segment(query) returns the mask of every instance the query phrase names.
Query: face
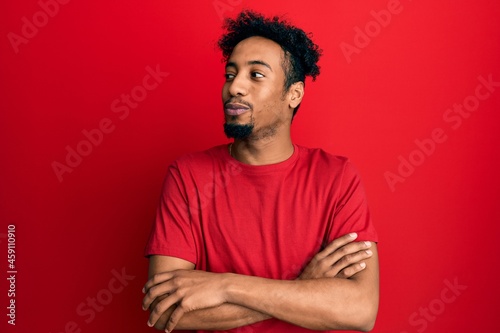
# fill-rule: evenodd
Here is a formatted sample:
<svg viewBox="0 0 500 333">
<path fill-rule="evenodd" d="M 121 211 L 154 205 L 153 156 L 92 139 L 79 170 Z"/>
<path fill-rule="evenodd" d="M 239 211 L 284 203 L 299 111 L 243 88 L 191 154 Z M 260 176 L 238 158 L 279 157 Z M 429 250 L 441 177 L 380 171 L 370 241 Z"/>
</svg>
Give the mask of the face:
<svg viewBox="0 0 500 333">
<path fill-rule="evenodd" d="M 261 37 L 250 37 L 237 44 L 226 64 L 226 81 L 223 87 L 222 94 L 225 116 L 225 131 L 227 136 L 237 139 L 244 139 L 248 138 L 257 140 L 275 135 L 282 127 L 290 126 L 293 109 L 290 108 L 289 94 L 284 94 L 285 75 L 282 64 L 284 57 L 284 52 L 278 44 L 268 39 Z"/>
</svg>

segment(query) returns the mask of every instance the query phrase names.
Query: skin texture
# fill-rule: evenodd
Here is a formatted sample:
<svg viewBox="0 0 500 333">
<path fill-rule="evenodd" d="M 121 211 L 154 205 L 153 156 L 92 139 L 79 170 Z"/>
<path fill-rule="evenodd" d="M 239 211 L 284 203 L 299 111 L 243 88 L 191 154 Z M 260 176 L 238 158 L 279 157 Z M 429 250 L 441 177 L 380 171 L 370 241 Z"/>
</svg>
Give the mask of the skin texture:
<svg viewBox="0 0 500 333">
<path fill-rule="evenodd" d="M 222 102 L 243 102 L 253 106 L 250 111 L 236 117 L 225 115 L 226 123 L 248 124 L 254 123 L 254 129 L 252 134 L 247 140 L 235 140 L 232 149 L 233 157 L 242 162 L 253 165 L 260 165 L 276 163 L 286 160 L 293 154 L 293 146 L 290 135 L 290 128 L 294 108 L 300 103 L 304 94 L 304 86 L 302 82 L 294 83 L 287 92 L 283 93 L 285 78 L 282 64 L 284 59 L 284 52 L 278 44 L 270 40 L 260 37 L 252 37 L 242 41 L 235 47 L 231 56 L 228 60 L 226 70 L 226 81 L 222 90 Z M 258 62 L 266 63 L 270 67 L 257 63 Z"/>
<path fill-rule="evenodd" d="M 366 260 L 374 255 L 370 250 L 374 243 L 355 242 L 355 235 L 349 234 L 335 240 L 315 256 L 311 260 L 297 280 L 305 280 L 327 278 L 349 279 L 366 268 Z M 194 269 L 194 264 L 178 258 L 162 256 L 151 256 L 150 261 L 150 269 L 149 273 L 150 279 L 144 288 L 143 292 L 147 292 L 143 301 L 143 309 L 152 309 L 148 325 L 154 325 L 158 330 L 173 329 L 172 323 L 167 327 L 168 321 L 172 313 L 176 309 L 175 305 L 157 304 L 165 298 L 165 284 L 163 283 L 168 276 L 162 273 L 168 272 L 185 273 Z M 270 315 L 235 304 L 225 303 L 220 306 L 195 310 L 191 309 L 182 316 L 175 327 L 179 329 L 189 329 L 224 330 L 251 324 L 270 318 Z M 214 279 L 218 279 L 217 284 L 221 283 L 220 274 L 210 273 Z M 196 284 L 200 283 L 193 277 L 191 281 Z M 209 294 L 213 293 L 213 289 L 207 289 Z"/>
<path fill-rule="evenodd" d="M 144 288 L 143 310 L 151 309 L 148 324 L 162 330 L 183 329 L 216 329 L 221 330 L 243 326 L 273 317 L 303 327 L 320 330 L 332 329 L 369 330 L 373 327 L 378 309 L 379 291 L 379 271 L 377 247 L 375 243 L 355 242 L 355 236 L 349 234 L 335 240 L 315 256 L 311 260 L 297 279 L 292 281 L 274 280 L 235 274 L 212 273 L 196 270 L 192 263 L 177 258 L 153 255 L 150 259 L 149 279 Z M 253 165 L 262 165 L 282 162 L 293 154 L 293 146 L 290 135 L 291 120 L 294 108 L 301 102 L 304 95 L 304 82 L 294 83 L 287 92 L 283 92 L 285 76 L 283 68 L 284 52 L 277 43 L 261 37 L 252 37 L 242 41 L 235 47 L 226 67 L 226 80 L 222 92 L 223 105 L 227 102 L 243 104 L 250 107 L 249 111 L 236 116 L 224 114 L 226 123 L 255 125 L 252 134 L 246 139 L 235 139 L 231 151 L 233 157 L 241 162 Z"/>
</svg>

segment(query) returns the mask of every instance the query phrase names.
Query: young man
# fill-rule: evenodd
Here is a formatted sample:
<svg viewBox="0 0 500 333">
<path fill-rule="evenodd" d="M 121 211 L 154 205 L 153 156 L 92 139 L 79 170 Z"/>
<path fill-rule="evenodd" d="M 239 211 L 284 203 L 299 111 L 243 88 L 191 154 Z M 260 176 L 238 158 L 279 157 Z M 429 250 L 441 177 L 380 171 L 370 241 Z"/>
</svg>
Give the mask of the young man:
<svg viewBox="0 0 500 333">
<path fill-rule="evenodd" d="M 181 157 L 169 167 L 157 216 L 145 253 L 150 259 L 149 279 L 144 288 L 143 310 L 151 309 L 148 325 L 170 332 L 174 328 L 196 330 L 231 330 L 241 332 L 303 332 L 309 329 L 318 330 L 350 329 L 367 331 L 373 328 L 378 308 L 379 291 L 378 273 L 377 236 L 372 224 L 360 180 L 354 168 L 346 158 L 331 155 L 319 149 L 310 149 L 292 143 L 290 135 L 291 122 L 304 96 L 305 76 L 314 78 L 319 74 L 319 49 L 303 31 L 277 18 L 269 19 L 250 11 L 244 11 L 234 20 L 225 21 L 227 32 L 219 41 L 226 63 L 226 80 L 222 93 L 225 116 L 224 132 L 235 142 Z"/>
</svg>

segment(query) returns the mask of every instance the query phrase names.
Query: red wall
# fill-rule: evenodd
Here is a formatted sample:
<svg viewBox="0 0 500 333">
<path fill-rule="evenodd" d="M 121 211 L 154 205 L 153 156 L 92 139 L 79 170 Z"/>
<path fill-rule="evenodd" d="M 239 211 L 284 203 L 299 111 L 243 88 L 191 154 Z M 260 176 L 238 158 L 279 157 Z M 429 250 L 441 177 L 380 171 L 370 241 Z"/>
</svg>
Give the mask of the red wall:
<svg viewBox="0 0 500 333">
<path fill-rule="evenodd" d="M 147 261 L 142 255 L 167 165 L 178 155 L 228 141 L 223 134 L 220 92 L 224 77 L 220 54 L 213 45 L 221 33 L 221 16 L 234 15 L 242 8 L 252 8 L 267 14 L 287 14 L 293 22 L 314 34 L 314 40 L 324 49 L 319 80 L 307 84 L 305 100 L 292 127 L 295 142 L 308 146 L 319 146 L 332 153 L 350 156 L 361 172 L 380 239 L 381 283 L 381 305 L 375 332 L 495 332 L 500 290 L 495 274 L 499 212 L 499 162 L 498 151 L 500 91 L 500 6 L 496 0 L 466 1 L 333 1 L 327 2 L 223 0 L 211 1 L 114 1 L 108 2 L 34 0 L 0 2 L 0 136 L 1 153 L 0 174 L 0 331 L 5 332 L 148 332 L 146 314 L 141 311 L 141 288 L 146 279 Z M 15 246 L 15 274 L 8 273 L 8 245 Z M 15 300 L 16 326 L 7 324 L 10 300 Z M 15 296 L 9 296 L 9 276 L 15 275 Z M 15 239 L 8 236 L 8 225 L 15 226 Z"/>
</svg>

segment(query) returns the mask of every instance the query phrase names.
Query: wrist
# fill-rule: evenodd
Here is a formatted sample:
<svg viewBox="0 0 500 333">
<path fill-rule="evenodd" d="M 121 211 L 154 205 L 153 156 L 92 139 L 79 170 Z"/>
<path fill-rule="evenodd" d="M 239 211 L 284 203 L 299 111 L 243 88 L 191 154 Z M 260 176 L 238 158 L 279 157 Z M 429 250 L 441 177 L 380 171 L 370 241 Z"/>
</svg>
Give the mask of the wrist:
<svg viewBox="0 0 500 333">
<path fill-rule="evenodd" d="M 233 273 L 224 273 L 223 276 L 222 283 L 222 287 L 224 295 L 224 299 L 225 299 L 227 303 L 231 303 L 235 304 L 235 300 L 234 298 L 235 292 L 235 288 L 237 275 Z"/>
</svg>

